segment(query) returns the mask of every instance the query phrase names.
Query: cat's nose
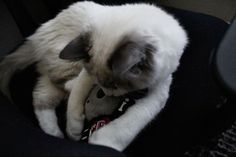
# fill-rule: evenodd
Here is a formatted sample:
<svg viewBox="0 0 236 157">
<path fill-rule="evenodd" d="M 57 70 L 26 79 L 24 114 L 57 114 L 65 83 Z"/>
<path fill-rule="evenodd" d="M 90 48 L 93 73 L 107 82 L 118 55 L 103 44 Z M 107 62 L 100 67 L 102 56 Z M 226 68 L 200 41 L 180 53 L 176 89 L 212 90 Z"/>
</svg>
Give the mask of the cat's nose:
<svg viewBox="0 0 236 157">
<path fill-rule="evenodd" d="M 107 81 L 102 85 L 106 88 L 113 89 L 117 89 L 117 87 L 114 82 L 111 82 Z"/>
<path fill-rule="evenodd" d="M 117 87 L 113 79 L 111 78 L 105 78 L 101 80 L 99 80 L 99 81 L 101 85 L 105 88 L 112 89 L 117 89 Z"/>
</svg>

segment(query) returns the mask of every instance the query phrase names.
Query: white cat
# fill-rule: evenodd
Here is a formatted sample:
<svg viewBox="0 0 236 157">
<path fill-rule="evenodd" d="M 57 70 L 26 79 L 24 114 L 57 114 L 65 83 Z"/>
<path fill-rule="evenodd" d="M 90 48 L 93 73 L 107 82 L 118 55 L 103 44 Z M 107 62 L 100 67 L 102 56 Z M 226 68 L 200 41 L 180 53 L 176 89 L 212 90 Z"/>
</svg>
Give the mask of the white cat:
<svg viewBox="0 0 236 157">
<path fill-rule="evenodd" d="M 121 95 L 131 91 L 148 88 L 150 93 L 144 98 L 139 100 L 121 116 L 97 131 L 90 137 L 89 142 L 95 144 L 99 144 L 111 147 L 121 151 L 125 149 L 128 145 L 135 137 L 160 111 L 164 106 L 168 97 L 168 93 L 172 78 L 172 74 L 177 68 L 181 56 L 187 43 L 187 36 L 184 30 L 173 17 L 161 9 L 155 6 L 147 4 L 130 4 L 118 6 L 104 6 L 91 2 L 77 2 L 61 12 L 53 19 L 42 25 L 33 35 L 29 37 L 25 43 L 13 53 L 5 57 L 0 64 L 0 85 L 1 89 L 4 93 L 9 95 L 8 90 L 8 84 L 11 77 L 16 70 L 21 70 L 33 63 L 37 62 L 37 70 L 41 75 L 33 92 L 33 103 L 36 115 L 42 129 L 48 134 L 59 137 L 64 137 L 58 126 L 55 109 L 59 102 L 69 94 L 67 114 L 67 132 L 70 138 L 80 140 L 80 134 L 83 128 L 84 114 L 84 101 L 93 85 L 98 84 L 104 91 L 107 95 Z"/>
</svg>

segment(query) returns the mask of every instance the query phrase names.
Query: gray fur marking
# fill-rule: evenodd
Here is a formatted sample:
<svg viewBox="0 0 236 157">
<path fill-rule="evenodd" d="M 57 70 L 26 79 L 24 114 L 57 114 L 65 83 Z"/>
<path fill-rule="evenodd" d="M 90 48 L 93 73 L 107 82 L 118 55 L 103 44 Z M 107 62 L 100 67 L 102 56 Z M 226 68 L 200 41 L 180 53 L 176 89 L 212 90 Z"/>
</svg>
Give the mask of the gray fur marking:
<svg viewBox="0 0 236 157">
<path fill-rule="evenodd" d="M 113 80 L 107 81 L 109 80 L 105 80 L 106 83 L 110 82 L 114 82 L 113 83 L 109 83 L 111 86 L 115 84 L 124 88 L 125 89 L 139 89 L 139 86 L 142 87 L 146 84 L 153 72 L 154 64 L 153 58 L 153 54 L 156 50 L 156 48 L 151 44 L 146 41 L 148 41 L 148 37 L 139 36 L 136 34 L 132 34 L 124 37 L 118 45 L 117 47 L 108 60 L 107 64 L 110 69 L 112 72 L 112 77 L 110 76 L 105 77 L 105 78 L 109 78 Z"/>
</svg>

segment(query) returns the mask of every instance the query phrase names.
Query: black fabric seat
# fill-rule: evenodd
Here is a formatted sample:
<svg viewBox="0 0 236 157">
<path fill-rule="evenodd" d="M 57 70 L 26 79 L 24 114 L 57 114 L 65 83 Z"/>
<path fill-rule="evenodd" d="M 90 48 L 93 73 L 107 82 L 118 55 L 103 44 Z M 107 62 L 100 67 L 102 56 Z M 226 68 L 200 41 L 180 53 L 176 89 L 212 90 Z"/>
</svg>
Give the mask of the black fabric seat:
<svg viewBox="0 0 236 157">
<path fill-rule="evenodd" d="M 209 139 L 216 136 L 223 130 L 229 126 L 235 119 L 235 107 L 230 98 L 228 98 L 218 85 L 213 76 L 210 61 L 213 51 L 219 44 L 229 25 L 220 19 L 202 14 L 165 7 L 162 7 L 177 18 L 188 32 L 190 42 L 181 60 L 181 64 L 178 70 L 174 75 L 174 79 L 171 88 L 170 97 L 164 110 L 157 117 L 132 143 L 123 153 L 119 153 L 109 148 L 89 145 L 83 143 L 70 141 L 66 139 L 58 139 L 45 134 L 40 129 L 34 116 L 32 102 L 32 90 L 38 75 L 35 71 L 34 65 L 14 76 L 10 86 L 15 105 L 10 104 L 1 94 L 0 99 L 0 155 L 7 156 L 51 156 L 121 156 L 125 155 L 130 156 L 158 156 L 162 157 L 177 156 L 184 156 L 184 152 L 193 146 L 199 144 L 210 145 Z M 8 54 L 15 48 L 42 23 L 54 17 L 58 11 L 73 2 L 73 0 L 53 0 L 49 1 L 43 0 L 39 0 L 29 3 L 25 0 L 14 1 L 14 0 L 4 1 L 0 1 L 1 12 L 0 43 L 0 48 L 1 56 Z M 59 107 L 58 112 L 60 119 L 60 124 L 63 129 L 65 122 L 64 116 L 65 103 Z M 121 4 L 126 1 L 96 1 L 105 4 Z"/>
</svg>

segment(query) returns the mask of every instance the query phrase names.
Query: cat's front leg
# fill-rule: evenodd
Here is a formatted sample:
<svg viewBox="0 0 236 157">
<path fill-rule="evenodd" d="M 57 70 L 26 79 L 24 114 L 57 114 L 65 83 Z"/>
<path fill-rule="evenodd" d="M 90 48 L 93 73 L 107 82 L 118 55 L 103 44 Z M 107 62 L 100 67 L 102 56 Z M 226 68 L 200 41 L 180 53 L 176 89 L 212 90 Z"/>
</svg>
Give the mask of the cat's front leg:
<svg viewBox="0 0 236 157">
<path fill-rule="evenodd" d="M 158 84 L 156 88 L 151 91 L 150 92 L 148 96 L 144 98 L 137 101 L 135 105 L 131 106 L 123 115 L 111 122 L 107 125 L 93 133 L 91 137 L 89 139 L 89 143 L 108 146 L 120 151 L 124 150 L 131 142 L 142 129 L 159 113 L 164 106 L 168 97 L 169 88 L 171 80 L 171 76 L 168 79 Z"/>
<path fill-rule="evenodd" d="M 57 123 L 57 118 L 55 108 L 59 105 L 60 101 L 64 98 L 65 94 L 66 93 L 59 88 L 54 85 L 46 75 L 42 75 L 39 79 L 34 89 L 33 94 L 33 100 L 34 110 L 40 126 L 44 132 L 50 135 L 63 138 L 64 136 Z"/>
<path fill-rule="evenodd" d="M 88 94 L 92 87 L 94 83 L 93 79 L 90 76 L 86 71 L 84 68 L 80 73 L 79 76 L 74 79 L 73 82 L 74 83 L 70 82 L 71 90 L 68 101 L 67 114 L 67 125 L 66 130 L 69 137 L 70 138 L 74 140 L 79 140 L 81 136 L 80 133 L 82 132 L 84 123 L 85 116 L 84 113 L 84 102 L 88 95 Z"/>
</svg>

